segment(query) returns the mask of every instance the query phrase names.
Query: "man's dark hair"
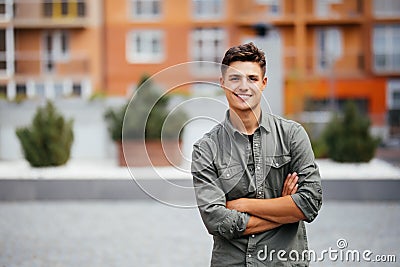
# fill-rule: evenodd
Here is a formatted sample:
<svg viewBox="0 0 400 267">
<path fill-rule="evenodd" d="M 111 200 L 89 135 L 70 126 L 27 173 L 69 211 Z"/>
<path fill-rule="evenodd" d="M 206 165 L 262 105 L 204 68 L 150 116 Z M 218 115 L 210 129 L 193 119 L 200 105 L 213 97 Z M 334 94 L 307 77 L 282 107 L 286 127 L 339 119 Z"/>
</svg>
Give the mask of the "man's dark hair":
<svg viewBox="0 0 400 267">
<path fill-rule="evenodd" d="M 226 52 L 222 61 L 221 70 L 222 75 L 225 74 L 228 67 L 232 63 L 237 61 L 241 61 L 243 62 L 247 61 L 254 62 L 258 63 L 262 71 L 262 75 L 264 76 L 266 71 L 266 64 L 265 53 L 254 45 L 251 41 L 250 43 L 240 45 L 232 47 L 228 50 Z"/>
</svg>

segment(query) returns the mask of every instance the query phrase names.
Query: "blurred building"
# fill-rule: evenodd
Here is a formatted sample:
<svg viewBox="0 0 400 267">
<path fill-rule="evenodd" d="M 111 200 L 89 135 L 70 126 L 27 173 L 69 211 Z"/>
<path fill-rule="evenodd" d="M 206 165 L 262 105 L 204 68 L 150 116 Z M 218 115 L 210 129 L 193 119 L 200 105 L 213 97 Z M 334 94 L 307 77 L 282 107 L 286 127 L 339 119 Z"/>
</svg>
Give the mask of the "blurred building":
<svg viewBox="0 0 400 267">
<path fill-rule="evenodd" d="M 19 98 L 56 98 L 68 96 L 89 96 L 94 89 L 101 88 L 102 82 L 102 33 L 103 29 L 102 20 L 102 15 L 98 0 L 53 1 L 47 0 L 1 0 L 0 5 L 0 94 L 10 99 Z"/>
<path fill-rule="evenodd" d="M 281 43 L 283 78 L 283 113 L 306 122 L 325 122 L 329 111 L 341 109 L 346 100 L 354 100 L 363 111 L 370 116 L 375 129 L 386 135 L 391 128 L 392 134 L 400 133 L 400 24 L 400 1 L 395 0 L 188 0 L 4 0 L 0 2 L 1 29 L 0 34 L 0 93 L 12 99 L 19 95 L 34 97 L 41 94 L 50 97 L 70 95 L 87 96 L 97 91 L 123 96 L 131 94 L 144 74 L 151 75 L 176 64 L 192 61 L 220 61 L 226 48 L 253 39 L 259 43 L 273 32 L 278 35 Z M 218 81 L 218 71 L 200 62 L 191 71 L 179 73 L 189 79 L 200 77 L 207 77 Z M 202 86 L 194 86 L 188 89 L 196 92 L 204 90 Z M 172 82 L 176 77 L 164 77 Z"/>
<path fill-rule="evenodd" d="M 400 2 L 396 0 L 296 0 L 188 0 L 182 1 L 162 0 L 114 0 L 106 3 L 107 39 L 107 88 L 111 94 L 124 94 L 135 86 L 140 76 L 144 73 L 152 74 L 162 69 L 178 63 L 196 60 L 204 60 L 220 62 L 222 56 L 227 47 L 247 40 L 256 35 L 266 35 L 271 28 L 278 32 L 283 45 L 284 93 L 284 114 L 301 116 L 297 119 L 312 122 L 325 122 L 329 116 L 324 116 L 327 112 L 340 109 L 347 100 L 354 100 L 363 112 L 370 116 L 375 130 L 381 131 L 381 135 L 387 135 L 388 125 L 398 132 L 400 112 L 400 46 L 395 44 L 400 41 Z M 194 75 L 210 71 L 202 68 L 200 63 Z"/>
</svg>

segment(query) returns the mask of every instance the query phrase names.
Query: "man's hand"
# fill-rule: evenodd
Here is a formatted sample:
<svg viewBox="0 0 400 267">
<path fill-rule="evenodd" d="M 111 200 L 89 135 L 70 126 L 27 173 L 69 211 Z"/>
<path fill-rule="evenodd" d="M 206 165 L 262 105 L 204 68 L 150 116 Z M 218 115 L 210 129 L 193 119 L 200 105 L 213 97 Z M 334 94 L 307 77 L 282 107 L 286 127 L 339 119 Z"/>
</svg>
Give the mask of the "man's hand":
<svg viewBox="0 0 400 267">
<path fill-rule="evenodd" d="M 226 202 L 226 208 L 250 214 L 252 219 L 252 228 L 247 233 L 263 231 L 277 227 L 283 224 L 296 222 L 305 219 L 303 212 L 297 207 L 291 196 L 291 195 L 296 193 L 298 188 L 297 181 L 298 183 L 298 177 L 296 172 L 288 175 L 284 183 L 282 193 L 282 197 L 267 199 L 241 198 Z"/>
<path fill-rule="evenodd" d="M 298 183 L 298 177 L 296 172 L 295 172 L 291 174 L 289 173 L 284 183 L 283 189 L 282 192 L 282 197 L 285 196 L 294 194 L 297 192 L 298 186 L 297 181 Z"/>
<path fill-rule="evenodd" d="M 297 191 L 298 187 L 297 180 L 298 182 L 298 177 L 296 172 L 293 173 L 288 175 L 284 183 L 284 186 L 282 192 L 282 197 L 289 195 L 295 194 Z M 248 211 L 246 207 L 246 206 L 248 199 L 246 198 L 238 198 L 240 199 L 230 200 L 232 201 L 227 201 L 226 206 L 226 208 L 233 210 L 235 210 L 241 212 L 246 212 Z"/>
<path fill-rule="evenodd" d="M 235 210 L 241 212 L 246 212 L 245 203 L 246 205 L 247 198 L 241 198 L 237 199 L 229 201 L 226 202 L 226 208 L 231 210 Z"/>
</svg>

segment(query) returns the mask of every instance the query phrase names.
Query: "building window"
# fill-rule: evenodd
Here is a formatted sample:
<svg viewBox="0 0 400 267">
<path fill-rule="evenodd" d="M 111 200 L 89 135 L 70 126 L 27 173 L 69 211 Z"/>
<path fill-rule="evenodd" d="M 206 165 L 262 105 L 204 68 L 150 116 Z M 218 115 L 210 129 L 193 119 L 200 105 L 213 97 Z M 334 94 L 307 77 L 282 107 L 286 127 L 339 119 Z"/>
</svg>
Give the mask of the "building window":
<svg viewBox="0 0 400 267">
<path fill-rule="evenodd" d="M 55 82 L 54 85 L 54 97 L 56 98 L 60 98 L 64 97 L 65 93 L 64 92 L 64 85 L 66 85 L 62 82 Z"/>
<path fill-rule="evenodd" d="M 392 134 L 396 135 L 400 133 L 400 80 L 398 79 L 391 79 L 387 81 L 387 97 L 386 101 L 388 110 L 388 122 L 390 129 L 391 134 Z"/>
<path fill-rule="evenodd" d="M 13 0 L 1 0 L 0 3 L 0 20 L 10 20 L 13 16 Z"/>
<path fill-rule="evenodd" d="M 192 0 L 193 14 L 194 18 L 199 19 L 219 19 L 223 17 L 224 5 L 224 0 Z"/>
<path fill-rule="evenodd" d="M 52 17 L 53 15 L 53 3 L 49 1 L 45 1 L 43 4 L 43 15 L 46 17 Z"/>
<path fill-rule="evenodd" d="M 46 17 L 57 18 L 70 17 L 68 18 L 79 17 L 83 17 L 85 16 L 86 10 L 85 0 L 77 0 L 73 1 L 63 0 L 46 0 L 44 1 L 43 2 L 43 15 Z"/>
<path fill-rule="evenodd" d="M 396 17 L 400 16 L 400 1 L 398 0 L 374 0 L 373 5 L 373 12 L 376 17 Z"/>
<path fill-rule="evenodd" d="M 40 98 L 45 98 L 46 96 L 45 84 L 41 83 L 34 83 L 34 95 L 39 97 Z"/>
<path fill-rule="evenodd" d="M 14 71 L 14 30 L 11 28 L 7 28 L 5 29 L 0 29 L 0 75 L 11 75 Z"/>
<path fill-rule="evenodd" d="M 4 17 L 6 13 L 6 2 L 5 4 L 4 0 L 1 2 L 0 3 L 0 17 Z"/>
<path fill-rule="evenodd" d="M 281 15 L 282 9 L 282 1 L 280 0 L 257 0 L 257 3 L 261 5 L 266 5 L 268 8 L 267 15 L 272 16 L 277 16 Z"/>
<path fill-rule="evenodd" d="M 67 16 L 69 13 L 69 8 L 68 1 L 66 0 L 62 0 L 61 3 L 61 15 L 63 16 Z"/>
<path fill-rule="evenodd" d="M 330 16 L 334 15 L 334 12 L 332 12 L 331 7 L 332 4 L 338 4 L 342 2 L 342 0 L 315 0 L 315 15 L 322 17 Z"/>
<path fill-rule="evenodd" d="M 6 31 L 5 29 L 1 29 L 0 32 L 0 72 L 6 72 L 7 68 L 7 64 L 6 49 Z"/>
<path fill-rule="evenodd" d="M 317 66 L 318 70 L 323 72 L 327 70 L 330 70 L 333 66 L 336 60 L 342 56 L 342 33 L 339 28 L 332 27 L 327 28 L 322 28 L 317 30 Z"/>
<path fill-rule="evenodd" d="M 271 0 L 269 6 L 269 12 L 268 14 L 273 16 L 277 16 L 281 15 L 281 1 L 279 0 Z"/>
<path fill-rule="evenodd" d="M 21 96 L 26 97 L 27 95 L 27 89 L 26 84 L 17 84 L 16 87 L 16 94 L 17 96 Z"/>
<path fill-rule="evenodd" d="M 161 16 L 161 1 L 159 0 L 129 0 L 130 4 L 130 10 L 131 10 L 130 14 L 131 18 L 136 19 L 153 19 L 157 18 Z"/>
<path fill-rule="evenodd" d="M 197 61 L 197 69 L 203 72 L 206 71 L 210 71 L 215 72 L 219 68 L 219 64 L 215 64 L 215 69 L 211 69 L 209 64 L 203 62 L 201 61 L 205 61 L 221 63 L 223 54 L 224 54 L 226 47 L 227 38 L 225 30 L 218 28 L 201 28 L 193 30 L 192 35 L 192 42 L 191 46 L 192 52 L 192 60 Z"/>
<path fill-rule="evenodd" d="M 375 72 L 400 72 L 400 45 L 399 47 L 400 39 L 400 23 L 395 25 L 382 25 L 374 27 L 373 38 L 374 67 Z"/>
<path fill-rule="evenodd" d="M 67 31 L 46 31 L 43 36 L 43 43 L 44 47 L 43 50 L 43 54 L 44 72 L 49 73 L 54 72 L 56 63 L 61 62 L 66 62 L 69 58 L 69 35 Z"/>
<path fill-rule="evenodd" d="M 86 7 L 85 2 L 81 1 L 78 1 L 77 4 L 77 16 L 80 17 L 85 17 L 86 13 Z"/>
<path fill-rule="evenodd" d="M 0 84 L 0 99 L 8 98 L 7 97 L 7 84 Z"/>
<path fill-rule="evenodd" d="M 81 96 L 82 94 L 82 87 L 81 83 L 74 83 L 72 89 L 72 95 L 77 96 Z"/>
<path fill-rule="evenodd" d="M 400 80 L 398 79 L 391 79 L 387 81 L 387 108 L 390 110 L 395 110 L 393 109 L 400 110 Z"/>
<path fill-rule="evenodd" d="M 154 63 L 161 62 L 164 58 L 164 35 L 163 31 L 159 30 L 136 30 L 128 33 L 127 37 L 126 52 L 127 61 L 130 63 Z"/>
<path fill-rule="evenodd" d="M 396 91 L 398 92 L 393 92 L 392 94 L 392 98 L 393 106 L 398 109 L 400 109 L 400 91 Z"/>
</svg>

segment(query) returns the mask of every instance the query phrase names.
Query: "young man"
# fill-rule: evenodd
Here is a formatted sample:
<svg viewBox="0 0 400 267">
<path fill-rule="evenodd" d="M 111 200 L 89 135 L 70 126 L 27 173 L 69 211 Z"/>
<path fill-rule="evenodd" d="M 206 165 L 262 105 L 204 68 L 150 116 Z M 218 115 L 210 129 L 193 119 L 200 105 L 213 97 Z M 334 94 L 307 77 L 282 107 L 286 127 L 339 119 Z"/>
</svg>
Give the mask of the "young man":
<svg viewBox="0 0 400 267">
<path fill-rule="evenodd" d="M 192 156 L 192 172 L 198 206 L 205 226 L 214 239 L 211 266 L 308 266 L 306 229 L 303 221 L 311 222 L 317 215 L 322 203 L 322 194 L 320 177 L 308 136 L 300 124 L 269 114 L 261 112 L 260 101 L 268 79 L 265 77 L 266 63 L 264 54 L 253 43 L 231 47 L 226 53 L 222 62 L 220 83 L 225 92 L 229 105 L 225 120 L 215 127 L 195 144 Z"/>
</svg>

